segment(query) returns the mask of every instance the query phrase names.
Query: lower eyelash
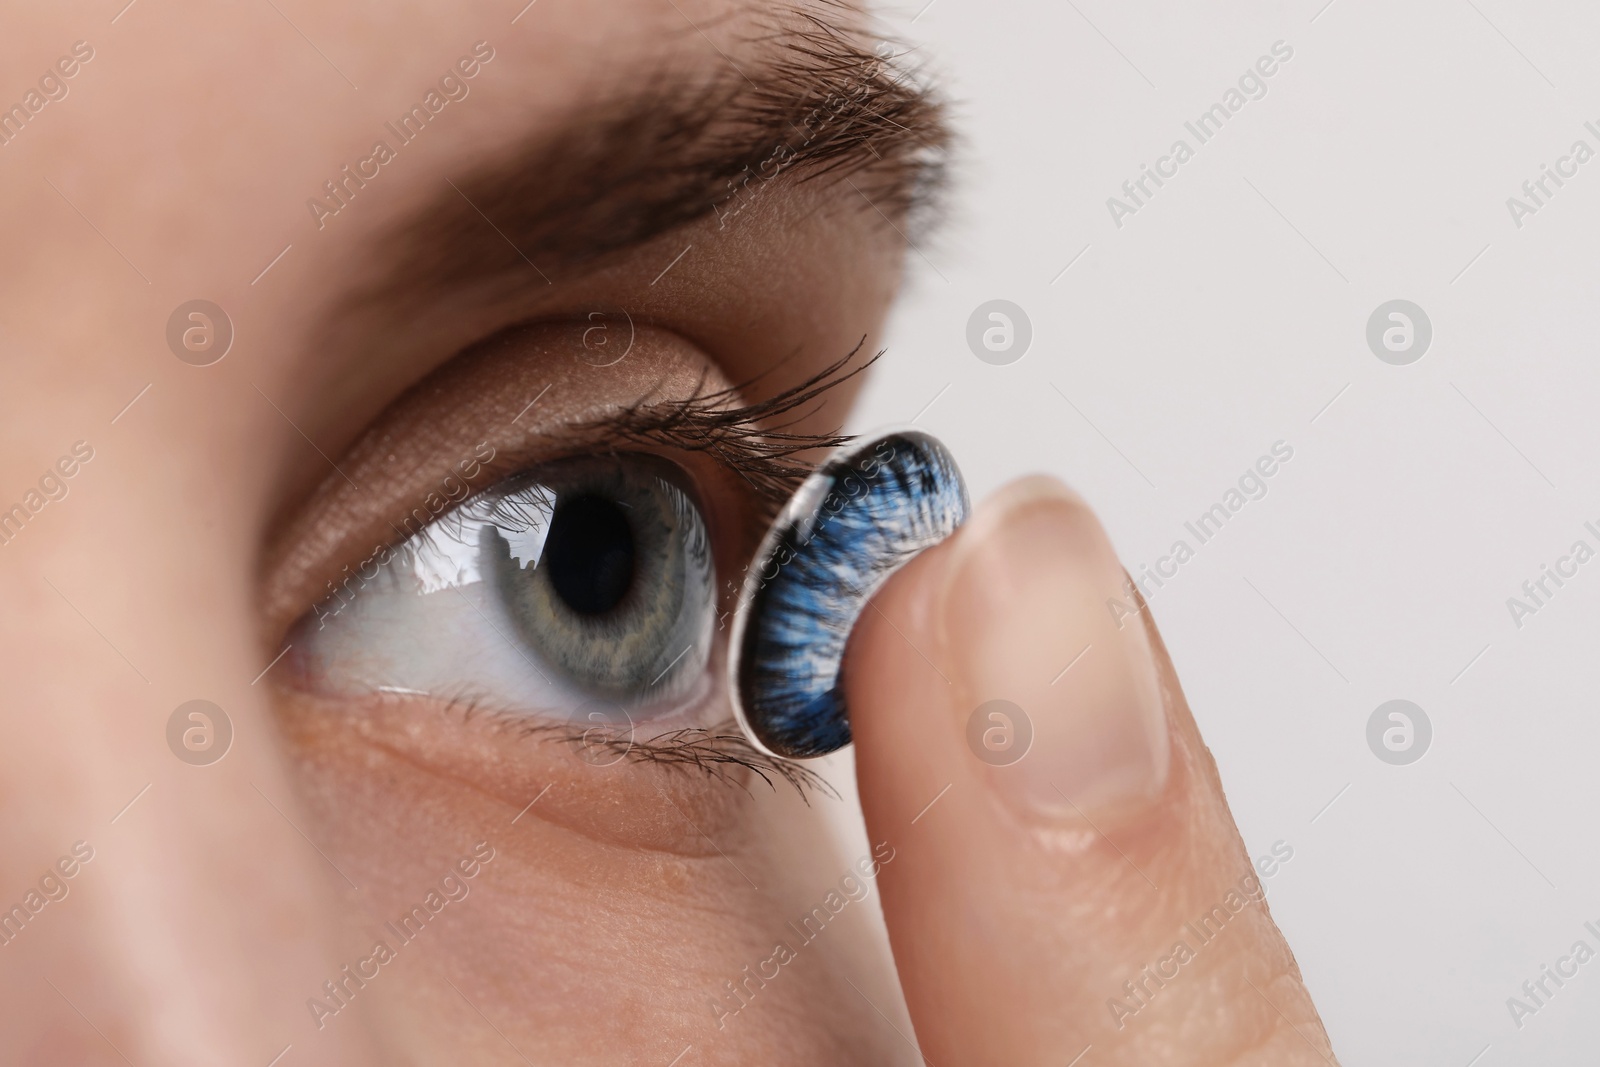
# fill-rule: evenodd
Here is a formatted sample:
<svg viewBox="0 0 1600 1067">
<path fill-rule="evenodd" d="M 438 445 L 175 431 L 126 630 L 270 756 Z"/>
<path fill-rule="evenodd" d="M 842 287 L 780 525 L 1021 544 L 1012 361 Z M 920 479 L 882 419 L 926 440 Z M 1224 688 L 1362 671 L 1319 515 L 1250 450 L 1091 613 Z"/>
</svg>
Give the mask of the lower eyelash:
<svg viewBox="0 0 1600 1067">
<path fill-rule="evenodd" d="M 592 750 L 603 745 L 619 759 L 701 771 L 710 777 L 731 782 L 732 767 L 745 768 L 761 778 L 770 787 L 775 787 L 775 778 L 782 778 L 805 799 L 809 789 L 838 800 L 839 795 L 826 780 L 806 766 L 759 750 L 731 722 L 721 729 L 687 728 L 663 734 L 647 742 L 617 738 L 599 738 L 565 727 L 567 736 L 556 738 Z"/>
<path fill-rule="evenodd" d="M 734 775 L 736 767 L 748 770 L 774 789 L 779 778 L 789 784 L 809 804 L 810 791 L 838 800 L 840 794 L 823 778 L 808 767 L 755 748 L 732 721 L 715 728 L 681 728 L 641 741 L 621 733 L 594 729 L 580 723 L 539 721 L 518 713 L 499 713 L 486 709 L 469 698 L 449 701 L 447 707 L 469 718 L 483 714 L 500 727 L 521 737 L 569 745 L 584 759 L 602 766 L 625 760 L 702 773 L 712 779 L 749 786 Z"/>
<path fill-rule="evenodd" d="M 817 757 L 849 744 L 851 733 L 838 673 L 850 633 L 870 597 L 896 571 L 917 554 L 948 537 L 966 518 L 970 504 L 960 472 L 945 447 L 927 434 L 905 431 L 858 443 L 823 464 L 786 507 L 751 566 L 730 639 L 730 687 L 739 721 L 756 749 L 789 758 Z"/>
</svg>

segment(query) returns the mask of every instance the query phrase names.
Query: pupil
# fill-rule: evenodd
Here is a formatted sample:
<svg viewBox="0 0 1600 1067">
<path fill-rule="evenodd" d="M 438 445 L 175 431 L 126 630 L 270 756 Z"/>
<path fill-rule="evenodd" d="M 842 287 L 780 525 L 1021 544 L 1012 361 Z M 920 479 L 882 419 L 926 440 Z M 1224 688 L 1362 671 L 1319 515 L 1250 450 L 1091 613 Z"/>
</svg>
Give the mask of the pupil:
<svg viewBox="0 0 1600 1067">
<path fill-rule="evenodd" d="M 580 615 L 599 615 L 614 609 L 631 587 L 634 570 L 634 536 L 626 515 L 616 502 L 594 495 L 579 495 L 559 502 L 554 510 L 544 548 L 544 561 L 552 586 L 565 603 Z"/>
</svg>

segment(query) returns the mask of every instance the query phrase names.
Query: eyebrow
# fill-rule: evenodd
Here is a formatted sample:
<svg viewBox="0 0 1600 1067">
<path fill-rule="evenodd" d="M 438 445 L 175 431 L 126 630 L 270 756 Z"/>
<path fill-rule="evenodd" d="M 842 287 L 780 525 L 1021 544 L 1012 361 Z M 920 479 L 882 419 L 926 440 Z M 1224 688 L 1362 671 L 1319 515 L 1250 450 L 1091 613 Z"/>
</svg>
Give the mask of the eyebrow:
<svg viewBox="0 0 1600 1067">
<path fill-rule="evenodd" d="M 715 214 L 724 226 L 754 203 L 773 180 L 849 179 L 864 203 L 894 222 L 933 205 L 944 183 L 943 153 L 950 139 L 941 104 L 918 78 L 886 54 L 865 49 L 857 35 L 812 13 L 799 13 L 790 26 L 763 36 L 770 59 L 745 71 L 730 58 L 713 76 L 657 75 L 631 93 L 592 105 L 568 117 L 560 130 L 522 144 L 495 161 L 458 178 L 391 231 L 375 261 L 391 264 L 362 298 L 401 308 L 412 299 L 465 288 L 486 293 L 560 282 L 669 231 Z"/>
</svg>

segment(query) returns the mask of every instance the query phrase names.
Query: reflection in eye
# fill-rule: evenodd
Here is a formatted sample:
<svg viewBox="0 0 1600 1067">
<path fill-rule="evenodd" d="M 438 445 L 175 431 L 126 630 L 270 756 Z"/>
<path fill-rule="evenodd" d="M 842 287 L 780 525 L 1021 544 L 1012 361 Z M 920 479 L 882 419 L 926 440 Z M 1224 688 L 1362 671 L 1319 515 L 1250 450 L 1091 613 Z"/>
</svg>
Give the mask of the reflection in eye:
<svg viewBox="0 0 1600 1067">
<path fill-rule="evenodd" d="M 474 497 L 375 560 L 376 565 L 300 621 L 292 638 L 295 675 L 306 688 L 337 694 L 388 692 L 423 694 L 561 718 L 576 717 L 587 702 L 614 702 L 646 716 L 668 713 L 704 689 L 715 613 L 715 566 L 707 527 L 677 468 L 652 456 L 633 455 L 555 462 L 506 481 Z"/>
</svg>

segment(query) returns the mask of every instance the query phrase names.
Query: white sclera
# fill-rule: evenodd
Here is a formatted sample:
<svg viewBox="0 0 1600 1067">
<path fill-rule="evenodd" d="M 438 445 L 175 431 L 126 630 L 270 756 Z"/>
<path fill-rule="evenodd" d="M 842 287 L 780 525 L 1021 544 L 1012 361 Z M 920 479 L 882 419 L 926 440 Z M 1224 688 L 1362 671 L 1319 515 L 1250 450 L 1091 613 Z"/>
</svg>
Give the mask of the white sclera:
<svg viewBox="0 0 1600 1067">
<path fill-rule="evenodd" d="M 384 693 L 423 695 L 449 700 L 460 699 L 555 720 L 579 718 L 597 697 L 544 660 L 523 634 L 512 615 L 489 553 L 508 552 L 520 570 L 536 564 L 543 553 L 553 513 L 554 494 L 534 485 L 516 492 L 516 523 L 504 521 L 505 498 L 490 495 L 470 500 L 403 544 L 357 569 L 336 594 L 303 619 L 292 638 L 293 670 L 318 692 L 344 696 Z M 674 646 L 692 649 L 673 669 L 681 685 L 651 695 L 653 704 L 682 704 L 702 692 L 714 621 L 714 574 L 695 575 L 690 580 L 704 589 L 701 601 L 685 611 L 673 633 Z M 648 717 L 658 708 L 637 709 Z"/>
<path fill-rule="evenodd" d="M 568 690 L 521 640 L 498 591 L 482 572 L 480 539 L 488 525 L 464 515 L 458 529 L 395 549 L 370 580 L 358 577 L 305 620 L 296 641 L 304 668 L 318 680 L 318 690 L 344 695 L 389 691 L 451 697 L 467 687 L 488 693 L 517 695 L 518 701 L 544 713 L 578 705 L 584 697 Z M 547 520 L 526 531 L 501 531 L 521 564 L 536 559 L 548 527 Z"/>
</svg>

